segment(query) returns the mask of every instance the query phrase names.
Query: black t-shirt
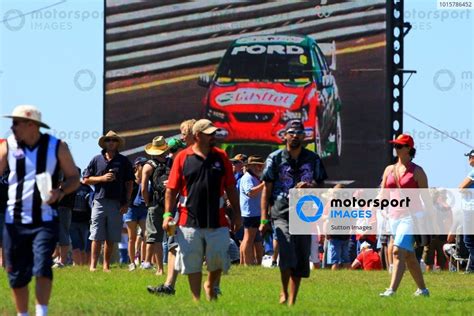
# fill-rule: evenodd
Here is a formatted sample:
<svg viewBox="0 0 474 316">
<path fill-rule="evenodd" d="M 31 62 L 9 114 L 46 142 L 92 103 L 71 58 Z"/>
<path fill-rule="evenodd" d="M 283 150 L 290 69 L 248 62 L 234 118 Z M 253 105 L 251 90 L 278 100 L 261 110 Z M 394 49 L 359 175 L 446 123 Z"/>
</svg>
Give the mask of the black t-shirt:
<svg viewBox="0 0 474 316">
<path fill-rule="evenodd" d="M 87 185 L 81 183 L 81 184 L 77 191 L 72 194 L 74 198 L 73 201 L 72 212 L 72 216 L 71 221 L 77 223 L 82 223 L 89 222 L 91 217 L 91 207 L 90 203 L 92 199 L 91 198 L 91 194 L 93 194 L 92 189 Z"/>
<path fill-rule="evenodd" d="M 95 184 L 95 199 L 108 198 L 106 199 L 119 200 L 122 204 L 126 198 L 125 185 L 126 182 L 135 180 L 132 164 L 130 162 L 127 157 L 117 153 L 112 160 L 107 161 L 105 157 L 105 150 L 99 155 L 95 156 L 84 171 L 83 176 L 85 178 L 93 176 L 101 176 L 107 174 L 111 169 L 114 173 L 116 178 L 115 181 L 103 183 L 103 182 Z"/>
</svg>

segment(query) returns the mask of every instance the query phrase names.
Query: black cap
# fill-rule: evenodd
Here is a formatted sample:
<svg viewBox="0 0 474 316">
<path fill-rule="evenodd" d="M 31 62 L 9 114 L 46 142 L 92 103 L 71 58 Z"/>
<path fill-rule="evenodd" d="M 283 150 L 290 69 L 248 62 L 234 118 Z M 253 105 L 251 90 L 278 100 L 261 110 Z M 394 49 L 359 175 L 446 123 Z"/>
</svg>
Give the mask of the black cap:
<svg viewBox="0 0 474 316">
<path fill-rule="evenodd" d="M 472 157 L 474 157 L 474 149 L 472 150 L 468 153 L 465 154 L 465 156 Z"/>
<path fill-rule="evenodd" d="M 304 126 L 302 122 L 299 120 L 291 120 L 286 124 L 285 131 L 286 131 L 290 129 L 300 130 L 304 130 Z"/>
</svg>

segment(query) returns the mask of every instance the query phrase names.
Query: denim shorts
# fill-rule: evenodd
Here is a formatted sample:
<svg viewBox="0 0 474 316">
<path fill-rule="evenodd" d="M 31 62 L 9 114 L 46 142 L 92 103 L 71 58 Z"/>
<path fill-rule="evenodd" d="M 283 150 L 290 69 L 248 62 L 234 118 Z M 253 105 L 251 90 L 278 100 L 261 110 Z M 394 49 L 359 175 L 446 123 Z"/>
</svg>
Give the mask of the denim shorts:
<svg viewBox="0 0 474 316">
<path fill-rule="evenodd" d="M 390 223 L 391 231 L 394 236 L 394 246 L 396 246 L 410 252 L 414 252 L 414 245 L 415 239 L 413 235 L 413 228 L 414 226 L 412 217 L 403 217 L 405 218 L 394 219 L 390 219 Z"/>
<path fill-rule="evenodd" d="M 147 214 L 147 207 L 143 205 L 144 206 L 131 206 L 128 210 L 123 216 L 123 220 L 125 223 L 134 221 L 135 222 L 143 221 L 146 220 Z"/>
<path fill-rule="evenodd" d="M 89 223 L 85 222 L 72 222 L 70 228 L 70 234 L 72 246 L 73 251 L 74 250 L 87 251 L 89 242 L 88 243 L 89 233 Z"/>
<path fill-rule="evenodd" d="M 328 254 L 327 261 L 328 259 L 328 264 L 345 264 L 350 263 L 349 248 L 349 239 L 345 240 L 334 239 L 330 239 L 329 241 L 328 239 Z"/>
<path fill-rule="evenodd" d="M 33 276 L 40 277 L 45 277 L 52 280 L 53 276 L 52 269 L 52 255 L 58 241 L 58 233 L 59 229 L 57 221 L 45 222 L 39 226 L 28 224 L 9 224 L 5 225 L 3 242 L 5 254 L 6 270 L 8 273 L 9 283 L 11 288 L 21 288 L 27 285 L 31 280 Z"/>
</svg>

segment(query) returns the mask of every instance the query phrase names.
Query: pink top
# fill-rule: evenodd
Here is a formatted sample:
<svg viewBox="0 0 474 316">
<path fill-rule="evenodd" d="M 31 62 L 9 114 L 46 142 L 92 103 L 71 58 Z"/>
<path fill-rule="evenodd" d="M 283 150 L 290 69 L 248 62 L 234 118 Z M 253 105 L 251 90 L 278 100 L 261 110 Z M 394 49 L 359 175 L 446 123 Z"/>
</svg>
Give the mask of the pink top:
<svg viewBox="0 0 474 316">
<path fill-rule="evenodd" d="M 399 182 L 400 188 L 405 189 L 415 189 L 420 188 L 414 177 L 414 172 L 417 165 L 414 163 L 410 163 L 403 175 L 399 175 Z M 405 208 L 395 208 L 391 207 L 390 210 L 389 215 L 392 219 L 396 219 L 404 217 L 409 216 L 409 211 Z M 389 173 L 385 184 L 385 188 L 394 189 L 398 188 L 394 175 L 394 172 L 392 168 L 392 172 Z M 421 207 L 420 201 L 412 201 L 411 209 L 413 210 L 417 209 Z M 396 191 L 391 192 L 390 197 L 391 199 L 400 198 L 399 194 L 396 189 Z M 392 167 L 395 168 L 396 166 Z"/>
<path fill-rule="evenodd" d="M 413 189 L 419 188 L 418 184 L 414 178 L 414 174 L 415 168 L 418 166 L 414 163 L 410 163 L 410 164 L 407 169 L 403 175 L 399 175 L 399 182 L 400 188 Z M 392 170 L 387 177 L 385 188 L 398 188 L 395 178 L 393 172 L 394 174 L 393 168 Z M 395 168 L 396 166 L 392 167 Z"/>
</svg>

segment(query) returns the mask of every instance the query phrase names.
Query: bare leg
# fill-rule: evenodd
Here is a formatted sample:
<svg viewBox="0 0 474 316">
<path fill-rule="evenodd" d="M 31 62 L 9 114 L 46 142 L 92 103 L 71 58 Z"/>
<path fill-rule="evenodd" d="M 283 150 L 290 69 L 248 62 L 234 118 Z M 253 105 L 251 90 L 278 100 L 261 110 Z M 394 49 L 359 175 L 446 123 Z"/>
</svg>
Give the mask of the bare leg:
<svg viewBox="0 0 474 316">
<path fill-rule="evenodd" d="M 146 246 L 146 253 L 145 262 L 151 263 L 153 257 L 155 253 L 155 243 L 147 243 Z"/>
<path fill-rule="evenodd" d="M 137 236 L 137 222 L 131 221 L 132 222 L 127 222 L 127 231 L 129 239 L 128 244 L 128 250 L 129 258 L 131 263 L 134 263 L 135 253 L 135 247 Z"/>
<path fill-rule="evenodd" d="M 394 245 L 393 250 L 393 269 L 390 287 L 393 291 L 397 290 L 400 284 L 402 278 L 405 271 L 406 265 L 406 261 L 407 251 L 401 249 Z"/>
<path fill-rule="evenodd" d="M 263 256 L 264 254 L 264 248 L 262 242 L 257 242 L 255 243 L 254 244 L 254 250 L 255 254 L 256 262 L 257 265 L 261 265 Z"/>
<path fill-rule="evenodd" d="M 288 286 L 290 278 L 291 273 L 291 269 L 286 269 L 288 270 L 280 271 L 281 276 L 282 288 L 281 290 L 279 303 L 282 304 L 286 303 L 288 299 Z"/>
<path fill-rule="evenodd" d="M 98 259 L 101 248 L 101 241 L 92 240 L 91 251 L 91 260 L 90 271 L 96 271 Z"/>
<path fill-rule="evenodd" d="M 220 282 L 220 278 L 222 271 L 221 269 L 215 271 L 209 272 L 207 281 L 204 284 L 204 289 L 206 293 L 206 296 L 208 300 L 213 300 L 218 299 L 214 290 L 214 285 L 215 287 L 216 283 Z"/>
<path fill-rule="evenodd" d="M 188 275 L 188 279 L 194 302 L 195 301 L 199 301 L 200 299 L 201 286 L 202 278 L 202 272 L 196 272 L 198 273 L 193 273 Z"/>
<path fill-rule="evenodd" d="M 413 278 L 419 289 L 425 289 L 426 287 L 421 269 L 421 268 L 416 257 L 414 252 L 408 252 L 406 256 L 406 261 L 408 269 L 410 272 Z"/>
<path fill-rule="evenodd" d="M 159 243 L 155 243 L 155 260 L 157 268 L 156 276 L 157 275 L 163 275 L 163 251 L 162 244 L 161 242 Z"/>
<path fill-rule="evenodd" d="M 59 246 L 59 262 L 64 265 L 66 264 L 67 256 L 69 248 L 69 246 Z"/>
<path fill-rule="evenodd" d="M 28 286 L 24 286 L 26 287 L 12 289 L 14 299 L 16 307 L 17 313 L 27 313 L 28 311 L 28 301 L 29 295 Z"/>
<path fill-rule="evenodd" d="M 36 300 L 37 304 L 44 305 L 48 305 L 52 289 L 52 280 L 49 279 L 44 277 L 37 277 L 36 280 Z"/>
<path fill-rule="evenodd" d="M 244 231 L 244 237 L 240 247 L 241 247 L 242 250 L 243 260 L 242 259 L 244 265 L 251 265 L 255 264 L 255 260 L 253 246 L 253 240 L 255 239 L 256 229 L 249 228 L 245 228 Z"/>
<path fill-rule="evenodd" d="M 387 260 L 388 258 L 387 263 L 388 265 L 387 270 L 389 270 L 391 265 L 393 265 L 394 262 L 393 257 L 393 246 L 394 248 L 393 241 L 394 243 L 393 237 L 390 237 L 390 239 L 388 244 L 387 255 L 388 253 Z"/>
<path fill-rule="evenodd" d="M 137 236 L 136 247 L 137 250 L 138 248 L 140 253 L 139 257 L 139 262 L 143 261 L 146 256 L 146 242 L 145 244 L 146 236 L 146 227 L 145 220 L 142 220 L 138 222 L 138 224 L 140 227 L 142 232 L 143 238 L 139 236 Z"/>
<path fill-rule="evenodd" d="M 82 265 L 82 252 L 78 249 L 73 249 L 72 252 L 73 265 L 76 266 Z"/>
<path fill-rule="evenodd" d="M 114 242 L 110 241 L 105 241 L 104 252 L 104 258 L 103 271 L 106 272 L 110 272 L 110 262 L 112 254 L 114 247 Z"/>
<path fill-rule="evenodd" d="M 301 282 L 301 278 L 299 277 L 290 276 L 290 282 L 289 280 L 290 289 L 288 299 L 288 305 L 290 306 L 295 304 L 299 288 Z"/>
<path fill-rule="evenodd" d="M 165 284 L 174 288 L 177 279 L 178 273 L 179 272 L 175 270 L 176 250 L 174 247 L 173 249 L 168 252 L 168 259 L 167 274 L 167 278 L 165 282 Z"/>
<path fill-rule="evenodd" d="M 274 251 L 272 257 L 272 262 L 276 262 L 278 257 L 279 249 L 278 242 L 275 238 L 273 241 L 273 249 Z"/>
</svg>

